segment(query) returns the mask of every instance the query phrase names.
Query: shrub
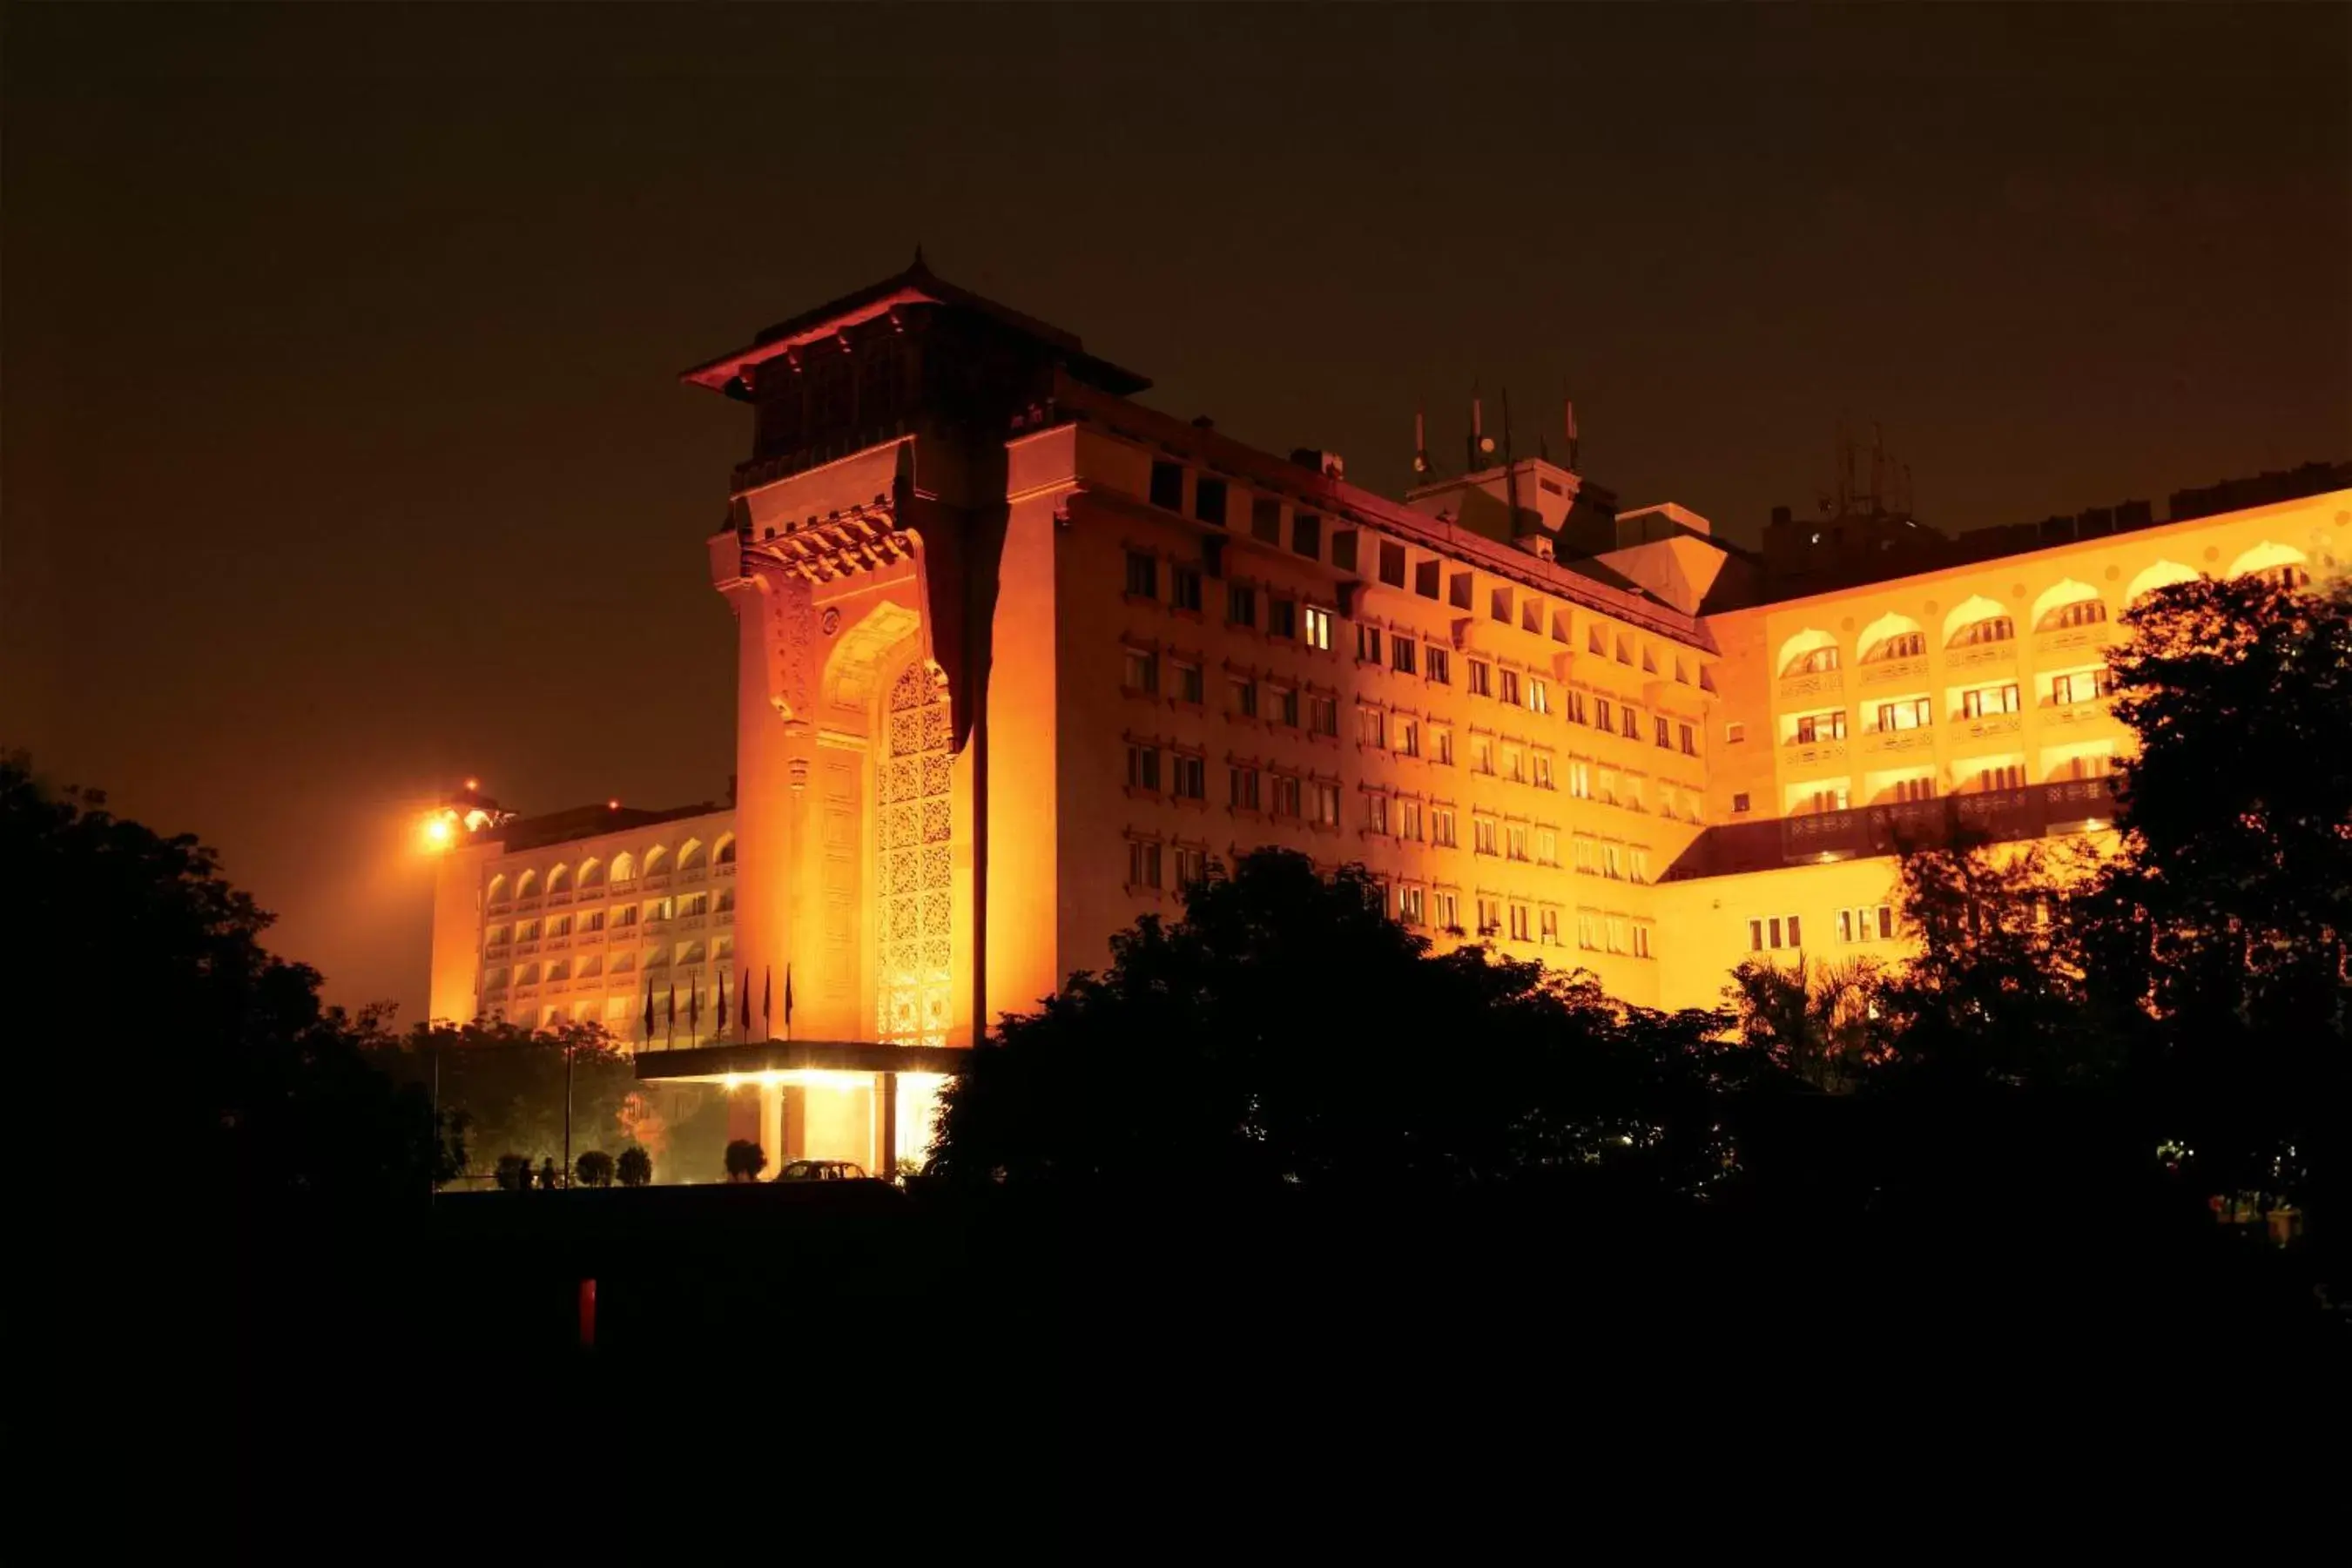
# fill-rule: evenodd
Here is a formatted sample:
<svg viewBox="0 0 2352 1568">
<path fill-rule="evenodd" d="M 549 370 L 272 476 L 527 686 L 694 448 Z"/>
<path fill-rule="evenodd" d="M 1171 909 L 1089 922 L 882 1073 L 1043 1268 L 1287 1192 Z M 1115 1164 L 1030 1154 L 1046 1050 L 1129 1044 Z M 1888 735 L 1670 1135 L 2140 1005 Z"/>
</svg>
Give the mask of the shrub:
<svg viewBox="0 0 2352 1568">
<path fill-rule="evenodd" d="M 517 1192 L 528 1190 L 531 1181 L 531 1166 L 526 1155 L 509 1153 L 499 1156 L 495 1166 L 495 1178 L 499 1189 Z"/>
<path fill-rule="evenodd" d="M 727 1145 L 724 1157 L 726 1173 L 730 1181 L 755 1181 L 767 1164 L 767 1157 L 762 1148 L 757 1144 L 749 1140 L 736 1139 Z"/>
<path fill-rule="evenodd" d="M 577 1186 L 600 1188 L 611 1186 L 614 1178 L 615 1164 L 613 1156 L 601 1151 L 589 1151 L 580 1155 L 576 1163 L 575 1175 Z"/>
<path fill-rule="evenodd" d="M 621 1185 L 627 1187 L 636 1187 L 649 1185 L 653 1173 L 653 1162 L 647 1151 L 642 1147 L 632 1145 L 623 1151 L 617 1161 L 616 1173 Z"/>
</svg>

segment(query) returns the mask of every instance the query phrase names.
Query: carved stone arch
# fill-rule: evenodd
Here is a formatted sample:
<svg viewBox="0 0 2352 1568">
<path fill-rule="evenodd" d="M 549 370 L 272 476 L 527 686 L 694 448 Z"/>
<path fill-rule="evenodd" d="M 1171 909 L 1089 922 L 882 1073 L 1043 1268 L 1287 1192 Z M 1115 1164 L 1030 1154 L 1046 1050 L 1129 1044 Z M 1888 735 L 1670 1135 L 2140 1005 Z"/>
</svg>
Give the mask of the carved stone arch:
<svg viewBox="0 0 2352 1568">
<path fill-rule="evenodd" d="M 835 714 L 866 715 L 887 656 L 898 644 L 919 630 L 920 617 L 913 608 L 887 601 L 876 605 L 856 624 L 841 632 L 826 661 L 822 684 L 823 703 Z"/>
</svg>

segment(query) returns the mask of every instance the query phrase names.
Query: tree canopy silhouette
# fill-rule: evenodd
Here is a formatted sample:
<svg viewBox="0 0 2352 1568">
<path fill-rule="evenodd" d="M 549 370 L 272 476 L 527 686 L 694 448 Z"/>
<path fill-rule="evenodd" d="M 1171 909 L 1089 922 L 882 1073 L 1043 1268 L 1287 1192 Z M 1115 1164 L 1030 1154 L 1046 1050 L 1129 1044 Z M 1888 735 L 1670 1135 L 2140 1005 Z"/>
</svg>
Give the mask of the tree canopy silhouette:
<svg viewBox="0 0 2352 1568">
<path fill-rule="evenodd" d="M 1709 1099 L 1721 1075 L 1740 1066 L 1718 1042 L 1720 1014 L 1654 1014 L 1612 1004 L 1593 982 L 1467 947 L 1433 956 L 1428 939 L 1386 917 L 1379 886 L 1360 866 L 1321 876 L 1303 855 L 1257 851 L 1188 889 L 1180 920 L 1147 916 L 1115 940 L 1108 971 L 1079 974 L 1034 1013 L 1009 1015 L 947 1090 L 932 1170 L 949 1177 L 1019 1183 L 1461 1185 L 1549 1171 L 1635 1177 L 1662 1189 L 1691 1190 L 1720 1178 L 1734 1158 Z"/>
</svg>

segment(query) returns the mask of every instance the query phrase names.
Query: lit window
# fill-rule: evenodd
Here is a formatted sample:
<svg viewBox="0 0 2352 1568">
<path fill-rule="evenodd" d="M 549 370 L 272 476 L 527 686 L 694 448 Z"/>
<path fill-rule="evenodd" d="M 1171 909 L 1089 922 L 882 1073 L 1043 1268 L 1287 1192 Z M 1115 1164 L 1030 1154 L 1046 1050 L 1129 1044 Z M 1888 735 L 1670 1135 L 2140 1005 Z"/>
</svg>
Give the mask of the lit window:
<svg viewBox="0 0 2352 1568">
<path fill-rule="evenodd" d="M 1389 831 L 1389 798 L 1380 793 L 1369 793 L 1365 796 L 1366 809 L 1366 830 L 1371 832 L 1384 834 Z"/>
<path fill-rule="evenodd" d="M 1398 818 L 1398 837 L 1409 841 L 1420 841 L 1423 835 L 1422 804 L 1415 800 L 1401 801 Z"/>
<path fill-rule="evenodd" d="M 1318 607 L 1307 606 L 1303 608 L 1304 641 L 1307 646 L 1327 651 L 1330 648 L 1331 631 L 1329 611 Z"/>
<path fill-rule="evenodd" d="M 1471 694 L 1478 695 L 1491 695 L 1492 667 L 1484 662 L 1473 660 L 1468 662 L 1467 689 Z"/>
<path fill-rule="evenodd" d="M 1801 716 L 1796 722 L 1795 741 L 1801 745 L 1811 745 L 1825 741 L 1843 740 L 1847 734 L 1845 711 L 1842 709 L 1831 712 Z"/>
<path fill-rule="evenodd" d="M 1962 693 L 1961 710 L 1963 717 L 1973 719 L 1999 714 L 2016 713 L 2020 707 L 2020 687 L 2013 684 L 1969 690 Z"/>
<path fill-rule="evenodd" d="M 1366 747 L 1386 748 L 1386 716 L 1380 708 L 1359 708 L 1358 744 Z"/>
<path fill-rule="evenodd" d="M 1452 732 L 1449 727 L 1433 727 L 1431 731 L 1432 751 L 1433 759 L 1438 764 L 1451 766 L 1454 761 Z"/>
<path fill-rule="evenodd" d="M 1420 756 L 1419 723 L 1416 719 L 1406 716 L 1399 716 L 1395 726 L 1395 751 L 1409 758 Z"/>
<path fill-rule="evenodd" d="M 1590 763 L 1572 758 L 1567 765 L 1568 793 L 1574 799 L 1591 799 L 1592 794 L 1591 771 Z"/>
<path fill-rule="evenodd" d="M 1652 928 L 1647 924 L 1635 923 L 1632 929 L 1633 956 L 1644 958 L 1652 956 Z"/>
<path fill-rule="evenodd" d="M 1800 916 L 1790 915 L 1749 919 L 1751 951 L 1779 950 L 1802 946 Z"/>
<path fill-rule="evenodd" d="M 1530 939 L 1531 932 L 1530 912 L 1528 905 L 1514 904 L 1509 906 L 1510 936 L 1512 940 L 1525 942 Z"/>
<path fill-rule="evenodd" d="M 1441 847 L 1454 847 L 1458 844 L 1455 812 L 1453 808 L 1444 806 L 1432 806 L 1430 812 L 1431 827 L 1430 842 Z"/>
<path fill-rule="evenodd" d="M 1545 945 L 1557 946 L 1559 940 L 1559 910 L 1547 907 L 1539 911 L 1538 940 Z"/>
<path fill-rule="evenodd" d="M 1529 829 L 1524 824 L 1513 823 L 1507 825 L 1506 836 L 1506 851 L 1508 859 L 1524 862 L 1529 859 Z"/>
<path fill-rule="evenodd" d="M 1476 899 L 1477 934 L 1483 937 L 1497 936 L 1501 929 L 1501 907 L 1500 901 L 1481 896 Z"/>
<path fill-rule="evenodd" d="M 1551 712 L 1551 703 L 1547 683 L 1540 678 L 1530 676 L 1527 684 L 1527 700 L 1529 710 L 1535 713 L 1548 715 Z"/>
<path fill-rule="evenodd" d="M 1598 874 L 1598 843 L 1589 836 L 1578 835 L 1572 839 L 1573 869 L 1579 873 Z"/>
<path fill-rule="evenodd" d="M 1340 805 L 1339 786 L 1335 783 L 1318 781 L 1315 784 L 1313 797 L 1315 808 L 1314 821 L 1321 825 L 1336 827 L 1339 823 Z"/>
<path fill-rule="evenodd" d="M 1435 924 L 1456 936 L 1461 934 L 1457 894 L 1448 891 L 1437 891 L 1433 896 Z"/>
<path fill-rule="evenodd" d="M 1417 886 L 1401 885 L 1398 889 L 1398 916 L 1405 925 L 1417 925 L 1423 923 L 1424 912 L 1424 891 Z"/>
<path fill-rule="evenodd" d="M 1876 730 L 1881 733 L 1927 727 L 1932 725 L 1932 705 L 1929 698 L 1922 697 L 1878 705 L 1876 712 Z"/>
<path fill-rule="evenodd" d="M 1555 788 L 1551 753 L 1538 750 L 1533 753 L 1533 783 L 1538 788 L 1549 789 Z"/>
<path fill-rule="evenodd" d="M 1497 853 L 1497 824 L 1492 818 L 1477 817 L 1474 819 L 1474 852 L 1479 854 L 1491 855 Z"/>
<path fill-rule="evenodd" d="M 1491 737 L 1481 735 L 1474 735 L 1472 738 L 1472 770 L 1484 774 L 1491 775 L 1495 773 L 1494 743 Z"/>
</svg>

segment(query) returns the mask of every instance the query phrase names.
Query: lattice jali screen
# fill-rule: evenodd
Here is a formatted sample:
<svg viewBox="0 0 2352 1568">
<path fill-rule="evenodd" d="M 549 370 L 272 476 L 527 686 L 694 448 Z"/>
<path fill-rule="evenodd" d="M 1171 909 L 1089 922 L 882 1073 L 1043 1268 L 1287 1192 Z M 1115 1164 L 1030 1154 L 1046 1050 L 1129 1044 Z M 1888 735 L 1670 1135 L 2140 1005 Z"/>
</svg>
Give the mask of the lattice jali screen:
<svg viewBox="0 0 2352 1568">
<path fill-rule="evenodd" d="M 887 1042 L 944 1047 L 951 1012 L 950 953 L 951 905 L 950 708 L 937 670 L 919 660 L 897 680 L 888 696 L 887 754 L 881 761 L 878 888 L 880 917 L 877 935 L 877 1038 Z"/>
</svg>

